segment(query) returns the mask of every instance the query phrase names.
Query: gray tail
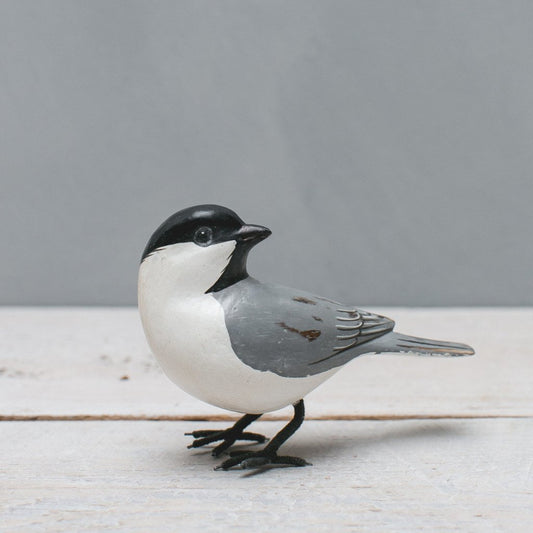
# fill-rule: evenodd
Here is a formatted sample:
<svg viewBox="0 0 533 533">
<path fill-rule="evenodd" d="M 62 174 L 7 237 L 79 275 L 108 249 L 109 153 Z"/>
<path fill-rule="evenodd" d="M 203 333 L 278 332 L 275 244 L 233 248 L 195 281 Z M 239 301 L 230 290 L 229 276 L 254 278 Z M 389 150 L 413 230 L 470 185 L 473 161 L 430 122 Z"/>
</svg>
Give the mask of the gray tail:
<svg viewBox="0 0 533 533">
<path fill-rule="evenodd" d="M 396 332 L 392 332 L 379 339 L 384 341 L 379 352 L 388 352 L 411 353 L 418 355 L 437 356 L 451 356 L 451 357 L 472 355 L 476 352 L 469 345 L 429 339 L 405 335 Z"/>
</svg>

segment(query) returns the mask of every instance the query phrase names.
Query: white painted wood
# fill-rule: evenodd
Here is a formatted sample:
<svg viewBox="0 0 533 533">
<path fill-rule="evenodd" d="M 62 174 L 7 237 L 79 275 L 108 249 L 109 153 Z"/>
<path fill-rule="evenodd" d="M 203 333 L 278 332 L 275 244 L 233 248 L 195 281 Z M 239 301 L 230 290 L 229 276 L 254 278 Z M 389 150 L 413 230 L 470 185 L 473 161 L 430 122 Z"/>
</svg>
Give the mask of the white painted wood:
<svg viewBox="0 0 533 533">
<path fill-rule="evenodd" d="M 231 413 L 203 403 L 182 392 L 164 376 L 147 348 L 136 308 L 0 308 L 0 416 L 64 415 L 173 416 L 179 417 L 220 415 L 227 416 Z M 495 416 L 533 415 L 533 309 L 374 309 L 396 319 L 398 330 L 406 333 L 471 343 L 478 352 L 474 357 L 441 359 L 394 355 L 367 356 L 355 360 L 306 398 L 308 417 L 410 416 L 414 415 Z"/>
<path fill-rule="evenodd" d="M 532 458 L 533 418 L 475 419 L 484 416 L 533 416 L 533 309 L 375 309 L 396 319 L 401 332 L 470 343 L 478 350 L 474 358 L 434 359 L 388 355 L 359 358 L 307 397 L 307 416 L 328 418 L 449 416 L 441 420 L 365 421 L 307 421 L 281 451 L 302 456 L 315 464 L 310 468 L 272 470 L 256 476 L 241 472 L 213 472 L 216 462 L 207 451 L 186 450 L 190 438 L 182 434 L 196 428 L 225 427 L 215 422 L 84 421 L 80 422 L 0 422 L 0 531 L 203 531 L 392 531 L 506 531 L 530 533 L 533 520 L 533 463 Z M 0 310 L 0 417 L 60 416 L 205 417 L 230 414 L 186 396 L 165 377 L 150 354 L 135 309 L 72 308 L 34 309 L 4 308 Z M 257 422 L 253 429 L 272 436 L 281 423 Z M 452 419 L 459 416 L 475 417 L 469 420 Z"/>
<path fill-rule="evenodd" d="M 533 419 L 482 420 L 307 422 L 282 450 L 305 457 L 315 464 L 311 467 L 272 470 L 253 476 L 241 471 L 222 472 L 211 469 L 217 462 L 208 452 L 187 450 L 184 432 L 200 427 L 223 427 L 218 423 L 162 422 L 1 422 L 0 529 L 7 532 L 45 531 L 50 532 L 121 531 L 146 532 L 291 531 L 314 532 L 347 531 L 376 532 L 450 531 L 530 533 L 533 520 L 533 489 L 531 443 L 533 439 Z M 255 423 L 255 429 L 272 435 L 281 424 L 272 422 Z"/>
</svg>

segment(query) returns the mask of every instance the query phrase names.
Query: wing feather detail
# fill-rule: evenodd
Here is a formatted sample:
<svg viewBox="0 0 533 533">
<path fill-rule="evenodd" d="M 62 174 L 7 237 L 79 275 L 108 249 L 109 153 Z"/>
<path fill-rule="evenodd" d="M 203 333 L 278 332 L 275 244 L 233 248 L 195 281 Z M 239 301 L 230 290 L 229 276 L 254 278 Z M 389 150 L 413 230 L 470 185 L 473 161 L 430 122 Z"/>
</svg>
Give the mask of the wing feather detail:
<svg viewBox="0 0 533 533">
<path fill-rule="evenodd" d="M 356 346 L 363 344 L 381 336 L 393 330 L 395 323 L 389 318 L 355 308 L 350 309 L 344 308 L 340 308 L 336 310 L 338 314 L 336 328 L 338 331 L 336 338 L 337 342 L 333 349 L 333 353 L 318 360 L 309 363 L 310 366 L 318 364 L 333 358 L 339 354 Z M 349 335 L 345 334 L 350 331 Z"/>
<path fill-rule="evenodd" d="M 277 285 L 259 282 L 250 277 L 222 290 L 211 294 L 221 305 L 232 348 L 236 356 L 245 364 L 260 371 L 268 371 L 284 377 L 303 377 L 319 374 L 340 366 L 367 351 L 364 345 L 392 330 L 394 323 L 387 318 L 308 293 Z"/>
</svg>

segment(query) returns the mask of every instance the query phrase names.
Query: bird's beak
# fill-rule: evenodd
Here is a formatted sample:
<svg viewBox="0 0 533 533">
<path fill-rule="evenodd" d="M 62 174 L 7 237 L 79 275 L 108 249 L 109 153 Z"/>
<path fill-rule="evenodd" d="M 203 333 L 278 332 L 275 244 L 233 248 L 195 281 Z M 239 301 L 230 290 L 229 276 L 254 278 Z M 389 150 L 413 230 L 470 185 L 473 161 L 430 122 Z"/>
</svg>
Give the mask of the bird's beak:
<svg viewBox="0 0 533 533">
<path fill-rule="evenodd" d="M 243 242 L 251 244 L 255 244 L 267 238 L 272 232 L 267 228 L 262 226 L 256 225 L 243 225 L 235 234 L 235 240 L 238 242 Z"/>
</svg>

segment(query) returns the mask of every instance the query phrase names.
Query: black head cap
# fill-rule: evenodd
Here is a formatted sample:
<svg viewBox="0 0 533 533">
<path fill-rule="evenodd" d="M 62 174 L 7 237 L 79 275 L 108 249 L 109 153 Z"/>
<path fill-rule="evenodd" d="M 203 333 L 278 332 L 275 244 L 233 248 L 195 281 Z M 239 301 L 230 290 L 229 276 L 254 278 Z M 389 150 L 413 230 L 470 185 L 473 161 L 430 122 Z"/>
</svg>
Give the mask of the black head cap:
<svg viewBox="0 0 533 533">
<path fill-rule="evenodd" d="M 192 242 L 201 247 L 207 247 L 214 244 L 234 240 L 237 244 L 227 268 L 217 282 L 207 292 L 215 292 L 247 277 L 246 261 L 249 250 L 256 244 L 270 235 L 271 231 L 263 226 L 247 225 L 242 220 L 234 211 L 222 206 L 208 204 L 195 206 L 181 210 L 171 216 L 160 225 L 149 240 L 142 255 L 141 262 L 159 248 L 177 243 Z"/>
</svg>

